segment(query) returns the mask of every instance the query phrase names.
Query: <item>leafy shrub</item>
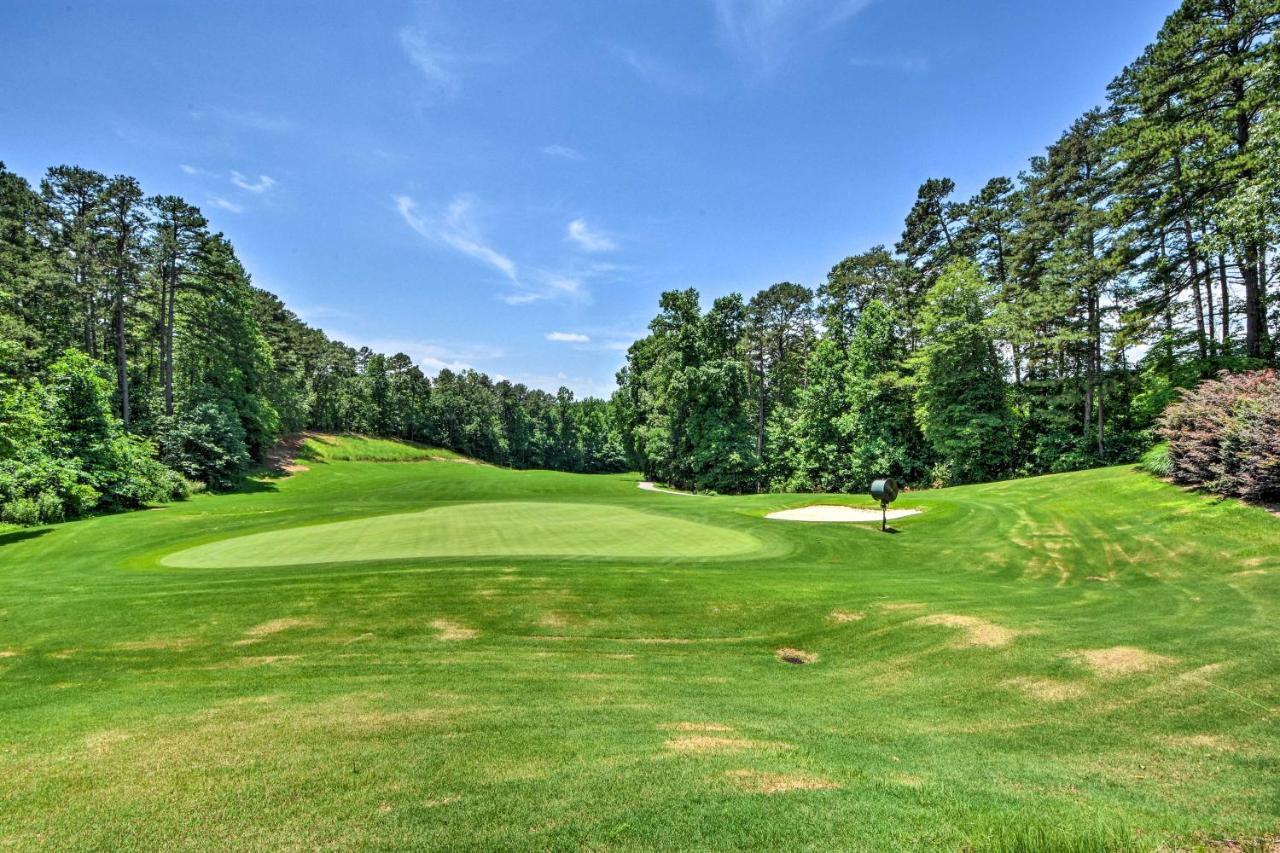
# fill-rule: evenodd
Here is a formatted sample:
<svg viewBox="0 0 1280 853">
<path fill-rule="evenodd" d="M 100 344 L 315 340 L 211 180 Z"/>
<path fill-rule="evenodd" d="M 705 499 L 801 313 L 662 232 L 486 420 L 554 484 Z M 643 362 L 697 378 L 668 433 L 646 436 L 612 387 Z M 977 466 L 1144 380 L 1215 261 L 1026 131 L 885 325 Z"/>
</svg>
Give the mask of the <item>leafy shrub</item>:
<svg viewBox="0 0 1280 853">
<path fill-rule="evenodd" d="M 1224 374 L 1183 392 L 1180 399 L 1165 412 L 1160 425 L 1160 434 L 1168 444 L 1169 476 L 1176 482 L 1199 486 L 1217 494 L 1258 500 L 1280 497 L 1280 381 L 1275 370 L 1269 369 L 1242 374 Z"/>
<path fill-rule="evenodd" d="M 244 430 L 238 417 L 227 407 L 210 402 L 195 404 L 162 423 L 160 437 L 163 461 L 187 478 L 200 481 L 215 489 L 229 489 L 237 486 L 247 470 L 249 459 Z"/>
<path fill-rule="evenodd" d="M 37 501 L 29 498 L 15 498 L 5 502 L 0 510 L 0 519 L 8 523 L 24 526 L 40 524 L 40 511 Z"/>
<path fill-rule="evenodd" d="M 65 520 L 65 507 L 62 497 L 54 492 L 46 491 L 40 493 L 35 501 L 41 522 L 56 523 Z"/>
<path fill-rule="evenodd" d="M 1167 478 L 1171 476 L 1172 470 L 1169 443 L 1161 442 L 1144 453 L 1140 461 L 1140 466 L 1149 473 L 1160 478 Z"/>
</svg>

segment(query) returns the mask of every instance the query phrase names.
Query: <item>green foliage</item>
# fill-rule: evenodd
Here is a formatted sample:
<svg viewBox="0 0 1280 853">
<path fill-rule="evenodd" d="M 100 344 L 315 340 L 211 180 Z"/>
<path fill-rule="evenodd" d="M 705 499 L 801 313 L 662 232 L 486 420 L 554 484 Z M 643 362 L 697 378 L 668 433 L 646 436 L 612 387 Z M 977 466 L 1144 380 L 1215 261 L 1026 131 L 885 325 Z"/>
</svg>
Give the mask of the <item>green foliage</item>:
<svg viewBox="0 0 1280 853">
<path fill-rule="evenodd" d="M 927 295 L 920 316 L 923 345 L 915 357 L 916 377 L 916 414 L 923 436 L 947 468 L 946 484 L 984 481 L 1000 477 L 1012 468 L 1015 422 L 1008 398 L 1008 390 L 987 315 L 992 293 L 974 262 L 962 260 L 951 263 Z"/>
<path fill-rule="evenodd" d="M 1140 462 L 1142 469 L 1157 477 L 1168 478 L 1173 474 L 1173 468 L 1170 458 L 1170 450 L 1168 442 L 1162 442 L 1153 446 L 1142 455 Z"/>
<path fill-rule="evenodd" d="M 184 409 L 178 415 L 162 420 L 159 436 L 162 460 L 185 477 L 202 482 L 215 489 L 230 489 L 236 487 L 245 474 L 250 458 L 247 447 L 245 429 L 228 403 L 203 402 Z"/>
</svg>

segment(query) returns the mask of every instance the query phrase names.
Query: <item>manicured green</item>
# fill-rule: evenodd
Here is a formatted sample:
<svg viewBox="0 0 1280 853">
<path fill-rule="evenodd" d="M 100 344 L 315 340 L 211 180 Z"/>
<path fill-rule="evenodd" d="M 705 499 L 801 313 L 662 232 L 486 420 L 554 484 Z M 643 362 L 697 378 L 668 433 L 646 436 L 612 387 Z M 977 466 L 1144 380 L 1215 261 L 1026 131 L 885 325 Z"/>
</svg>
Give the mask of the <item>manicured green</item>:
<svg viewBox="0 0 1280 853">
<path fill-rule="evenodd" d="M 623 507 L 596 504 L 492 501 L 439 507 L 415 513 L 402 513 L 225 538 L 169 555 L 160 562 L 166 566 L 204 568 L 342 563 L 441 557 L 555 556 L 660 559 L 744 556 L 761 552 L 761 542 L 749 534 L 721 527 Z"/>
<path fill-rule="evenodd" d="M 312 849 L 853 848 L 1154 849 L 1280 835 L 1280 521 L 1264 511 L 1179 490 L 1126 467 L 903 495 L 897 505 L 924 509 L 883 535 L 875 525 L 797 524 L 764 519 L 769 511 L 816 502 L 871 503 L 842 496 L 691 497 L 639 491 L 632 476 L 523 472 L 443 461 L 406 464 L 310 461 L 310 470 L 237 493 L 42 528 L 0 531 L 0 845 L 21 849 Z M 433 556 L 372 558 L 417 521 Z M 361 530 L 370 551 L 355 562 L 341 531 Z M 783 647 L 818 655 L 806 666 L 779 661 Z M 575 543 L 576 553 L 545 554 L 558 535 Z M 312 563 L 267 566 L 289 552 Z"/>
</svg>

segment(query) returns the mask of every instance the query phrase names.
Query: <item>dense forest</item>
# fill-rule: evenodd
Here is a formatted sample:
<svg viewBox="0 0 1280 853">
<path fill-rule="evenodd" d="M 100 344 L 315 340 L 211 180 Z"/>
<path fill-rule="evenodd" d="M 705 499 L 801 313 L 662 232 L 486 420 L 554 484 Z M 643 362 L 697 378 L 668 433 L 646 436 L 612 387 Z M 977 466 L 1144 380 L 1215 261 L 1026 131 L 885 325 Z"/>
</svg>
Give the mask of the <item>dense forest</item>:
<svg viewBox="0 0 1280 853">
<path fill-rule="evenodd" d="M 426 377 L 408 356 L 353 349 L 304 324 L 276 296 L 254 287 L 230 244 L 192 204 L 172 195 L 147 196 L 135 179 L 75 166 L 51 167 L 36 187 L 0 165 L 0 520 L 25 524 L 182 496 L 197 487 L 231 488 L 282 436 L 308 429 L 390 436 L 438 445 L 498 464 L 589 472 L 641 469 L 648 476 L 685 488 L 736 492 L 766 489 L 862 491 L 873 476 L 893 475 L 912 485 L 940 485 L 1079 468 L 1134 459 L 1155 440 L 1161 414 L 1182 389 L 1214 374 L 1275 364 L 1280 328 L 1274 256 L 1280 241 L 1280 73 L 1277 0 L 1185 0 L 1146 51 L 1113 81 L 1106 105 L 1087 112 L 1016 178 L 996 177 L 965 200 L 947 178 L 924 181 L 893 250 L 879 245 L 838 262 L 820 287 L 779 283 L 750 297 L 727 295 L 704 307 L 695 289 L 664 292 L 649 335 L 631 346 L 612 400 L 575 400 L 567 388 L 554 395 L 468 370 Z"/>
<path fill-rule="evenodd" d="M 892 475 L 914 485 L 943 485 L 1081 468 L 1136 459 L 1157 437 L 1160 415 L 1183 389 L 1209 376 L 1274 364 L 1280 330 L 1274 259 L 1280 233 L 1280 47 L 1274 38 L 1280 12 L 1277 0 L 1187 0 L 1166 22 L 1154 43 L 1110 84 L 1107 103 L 1083 115 L 1015 178 L 994 177 L 969 199 L 956 197 L 954 182 L 942 177 L 923 182 L 894 249 L 877 246 L 838 262 L 818 289 L 781 282 L 747 299 L 735 294 L 717 299 L 703 312 L 696 290 L 665 292 L 648 336 L 632 345 L 615 400 L 632 458 L 651 477 L 684 487 L 725 491 L 772 489 L 862 491 L 874 476 Z"/>
</svg>

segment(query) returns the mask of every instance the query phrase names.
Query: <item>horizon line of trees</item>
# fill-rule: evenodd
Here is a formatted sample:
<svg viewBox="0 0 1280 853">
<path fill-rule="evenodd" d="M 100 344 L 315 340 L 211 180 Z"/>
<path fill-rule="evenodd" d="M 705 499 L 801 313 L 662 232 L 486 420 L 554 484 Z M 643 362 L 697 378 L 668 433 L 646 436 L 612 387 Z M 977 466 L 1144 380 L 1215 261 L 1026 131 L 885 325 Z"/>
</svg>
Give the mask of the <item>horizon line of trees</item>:
<svg viewBox="0 0 1280 853">
<path fill-rule="evenodd" d="M 720 297 L 704 312 L 695 289 L 664 292 L 648 336 L 631 346 L 615 398 L 630 453 L 647 476 L 685 488 L 737 492 L 769 488 L 863 491 L 874 477 L 891 475 L 913 485 L 944 485 L 1075 469 L 1136 459 L 1153 441 L 1159 416 L 1181 389 L 1215 373 L 1275 365 L 1280 331 L 1275 254 L 1280 241 L 1280 3 L 1275 0 L 1183 0 L 1142 55 L 1114 78 L 1106 104 L 1083 115 L 1016 177 L 994 177 L 970 198 L 957 198 L 950 178 L 925 180 L 892 250 L 880 245 L 840 261 L 817 289 L 781 282 L 746 299 L 738 294 Z"/>
</svg>

